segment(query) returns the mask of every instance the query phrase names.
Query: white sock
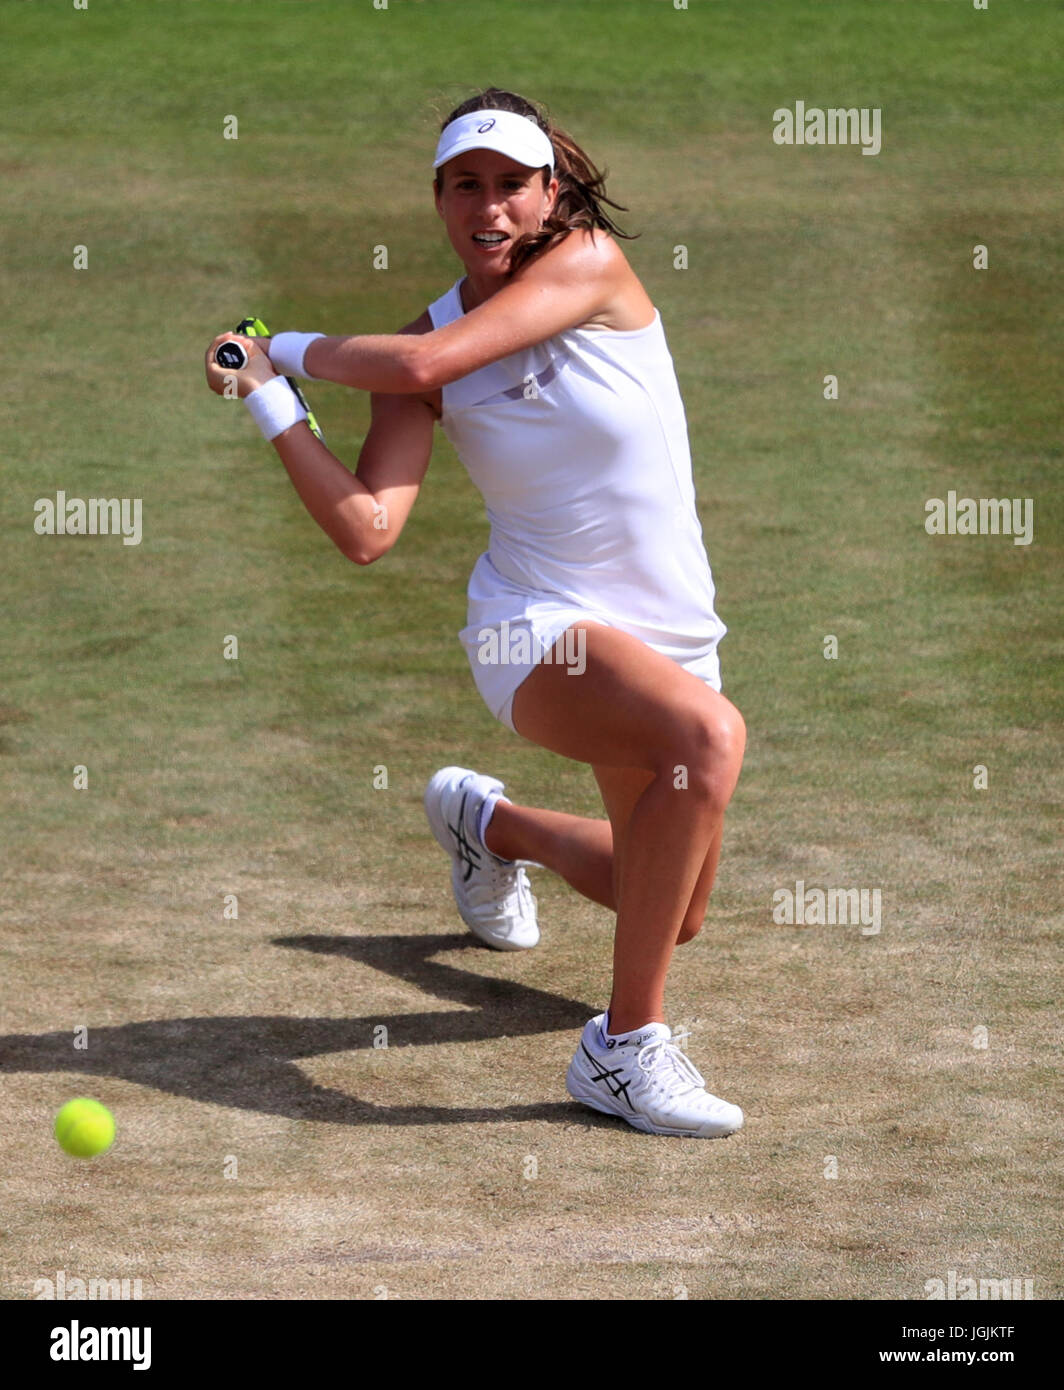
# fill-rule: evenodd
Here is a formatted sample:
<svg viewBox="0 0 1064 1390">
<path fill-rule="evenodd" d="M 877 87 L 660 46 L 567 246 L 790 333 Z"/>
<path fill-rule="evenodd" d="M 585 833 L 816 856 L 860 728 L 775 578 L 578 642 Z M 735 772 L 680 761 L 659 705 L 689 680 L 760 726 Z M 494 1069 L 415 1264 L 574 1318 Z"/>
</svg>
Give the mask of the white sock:
<svg viewBox="0 0 1064 1390">
<path fill-rule="evenodd" d="M 478 823 L 478 835 L 482 843 L 487 848 L 484 837 L 498 801 L 508 802 L 511 800 L 498 791 L 491 791 L 485 797 L 480 812 Z M 504 860 L 501 862 L 513 862 Z"/>
<path fill-rule="evenodd" d="M 607 1025 L 609 1021 L 609 1012 L 607 1009 L 603 1023 L 598 1027 L 604 1047 L 609 1040 L 620 1041 L 633 1036 L 651 1025 L 649 1024 L 642 1025 L 641 1028 L 628 1030 L 624 1032 L 614 1033 L 607 1030 Z"/>
<path fill-rule="evenodd" d="M 607 1027 L 609 1020 L 609 1010 L 603 1015 L 603 1022 L 598 1029 L 604 1046 L 609 1039 L 618 1039 L 625 1036 L 625 1034 L 614 1034 L 607 1031 Z"/>
</svg>

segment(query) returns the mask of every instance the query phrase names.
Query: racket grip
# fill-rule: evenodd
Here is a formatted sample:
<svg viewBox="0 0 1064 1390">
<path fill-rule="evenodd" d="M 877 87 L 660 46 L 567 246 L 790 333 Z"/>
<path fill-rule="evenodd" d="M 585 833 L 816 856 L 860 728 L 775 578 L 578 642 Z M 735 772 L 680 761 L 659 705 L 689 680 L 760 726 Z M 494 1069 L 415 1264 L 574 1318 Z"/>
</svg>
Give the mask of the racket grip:
<svg viewBox="0 0 1064 1390">
<path fill-rule="evenodd" d="M 218 365 L 231 370 L 240 370 L 247 366 L 249 360 L 248 355 L 242 344 L 230 341 L 219 345 L 215 353 L 215 360 Z"/>
</svg>

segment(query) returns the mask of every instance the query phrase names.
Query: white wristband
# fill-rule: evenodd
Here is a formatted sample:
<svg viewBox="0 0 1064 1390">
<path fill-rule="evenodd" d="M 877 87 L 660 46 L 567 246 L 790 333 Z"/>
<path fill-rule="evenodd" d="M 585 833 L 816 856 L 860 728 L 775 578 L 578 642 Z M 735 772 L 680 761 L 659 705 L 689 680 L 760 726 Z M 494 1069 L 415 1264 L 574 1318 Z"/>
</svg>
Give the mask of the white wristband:
<svg viewBox="0 0 1064 1390">
<path fill-rule="evenodd" d="M 267 440 L 272 440 L 282 432 L 307 417 L 307 413 L 283 375 L 272 378 L 244 398 L 247 408 Z"/>
<path fill-rule="evenodd" d="M 269 348 L 269 357 L 276 370 L 284 376 L 310 377 L 305 368 L 304 361 L 307 348 L 312 341 L 326 335 L 319 333 L 284 332 L 274 336 L 271 340 Z"/>
</svg>

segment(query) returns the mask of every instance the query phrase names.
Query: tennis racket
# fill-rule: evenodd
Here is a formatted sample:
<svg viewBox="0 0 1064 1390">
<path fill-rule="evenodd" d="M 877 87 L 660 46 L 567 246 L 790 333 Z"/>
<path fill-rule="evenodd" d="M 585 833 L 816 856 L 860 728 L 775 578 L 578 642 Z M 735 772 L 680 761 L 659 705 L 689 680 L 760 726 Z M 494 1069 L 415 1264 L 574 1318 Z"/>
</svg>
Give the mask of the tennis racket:
<svg viewBox="0 0 1064 1390">
<path fill-rule="evenodd" d="M 227 342 L 220 345 L 215 351 L 215 361 L 221 366 L 231 370 L 239 370 L 246 366 L 248 361 L 247 352 L 240 343 Z M 307 413 L 307 424 L 320 441 L 324 443 L 324 436 L 299 384 L 289 376 L 286 380 Z M 269 337 L 270 333 L 261 319 L 250 317 L 242 320 L 233 331 L 243 337 Z"/>
</svg>

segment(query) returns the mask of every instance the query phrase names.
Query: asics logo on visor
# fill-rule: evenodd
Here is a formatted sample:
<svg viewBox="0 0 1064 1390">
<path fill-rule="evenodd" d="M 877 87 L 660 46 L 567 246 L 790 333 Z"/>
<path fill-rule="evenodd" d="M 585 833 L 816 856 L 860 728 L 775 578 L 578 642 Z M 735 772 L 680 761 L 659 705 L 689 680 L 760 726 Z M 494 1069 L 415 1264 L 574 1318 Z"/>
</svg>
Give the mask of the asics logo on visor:
<svg viewBox="0 0 1064 1390">
<path fill-rule="evenodd" d="M 495 123 L 495 118 L 491 118 L 477 128 L 479 133 L 485 133 L 494 127 Z"/>
</svg>

